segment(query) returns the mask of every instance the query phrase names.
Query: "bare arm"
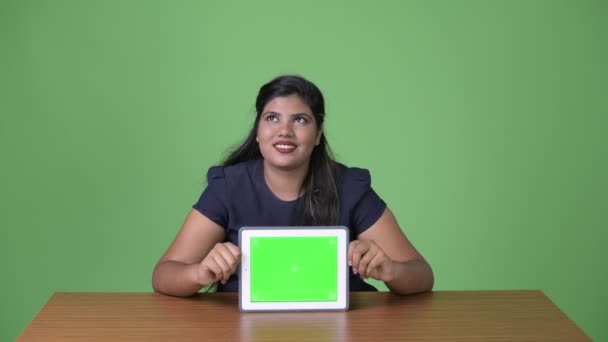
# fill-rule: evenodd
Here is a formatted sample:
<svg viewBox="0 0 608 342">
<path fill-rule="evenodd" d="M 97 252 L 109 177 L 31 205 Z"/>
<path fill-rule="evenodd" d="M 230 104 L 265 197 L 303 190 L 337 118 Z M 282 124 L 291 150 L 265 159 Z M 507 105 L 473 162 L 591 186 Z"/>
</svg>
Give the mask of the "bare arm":
<svg viewBox="0 0 608 342">
<path fill-rule="evenodd" d="M 399 294 L 408 294 L 432 290 L 434 280 L 433 273 L 430 266 L 403 233 L 391 211 L 387 208 L 375 224 L 367 230 L 359 235 L 357 240 L 351 242 L 349 248 L 349 261 L 353 267 L 353 271 L 363 278 L 371 277 L 385 282 L 390 291 Z"/>
<path fill-rule="evenodd" d="M 161 293 L 176 296 L 189 296 L 195 294 L 203 287 L 218 281 L 225 282 L 235 270 L 240 260 L 240 251 L 236 246 L 228 242 L 224 243 L 225 233 L 224 229 L 206 217 L 196 210 L 192 209 L 175 239 L 161 258 L 154 269 L 152 282 L 154 290 Z"/>
</svg>

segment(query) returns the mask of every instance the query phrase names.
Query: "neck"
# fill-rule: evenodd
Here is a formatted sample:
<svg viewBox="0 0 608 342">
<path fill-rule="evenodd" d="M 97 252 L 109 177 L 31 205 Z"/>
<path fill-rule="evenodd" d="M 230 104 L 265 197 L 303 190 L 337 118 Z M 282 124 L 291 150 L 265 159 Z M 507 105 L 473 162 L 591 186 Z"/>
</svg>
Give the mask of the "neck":
<svg viewBox="0 0 608 342">
<path fill-rule="evenodd" d="M 289 201 L 297 199 L 301 194 L 302 185 L 308 171 L 308 163 L 298 168 L 286 170 L 273 167 L 264 162 L 264 177 L 268 186 L 275 196 L 284 201 Z"/>
</svg>

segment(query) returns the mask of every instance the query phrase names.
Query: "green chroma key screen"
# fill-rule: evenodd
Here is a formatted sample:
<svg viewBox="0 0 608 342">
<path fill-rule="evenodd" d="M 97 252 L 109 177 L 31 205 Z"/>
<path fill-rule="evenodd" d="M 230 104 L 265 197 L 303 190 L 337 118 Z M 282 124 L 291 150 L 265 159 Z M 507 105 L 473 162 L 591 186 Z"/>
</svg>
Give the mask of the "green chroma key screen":
<svg viewBox="0 0 608 342">
<path fill-rule="evenodd" d="M 333 236 L 325 237 L 256 237 L 251 239 L 250 252 L 250 268 L 251 302 L 257 302 L 337 301 L 338 273 L 337 261 L 338 245 L 338 238 Z"/>
</svg>

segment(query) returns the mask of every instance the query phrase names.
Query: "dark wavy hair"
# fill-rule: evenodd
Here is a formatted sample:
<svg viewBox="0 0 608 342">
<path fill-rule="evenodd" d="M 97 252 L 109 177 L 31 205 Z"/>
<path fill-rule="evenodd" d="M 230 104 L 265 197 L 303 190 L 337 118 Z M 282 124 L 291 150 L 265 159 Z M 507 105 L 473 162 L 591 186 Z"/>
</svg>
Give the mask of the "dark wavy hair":
<svg viewBox="0 0 608 342">
<path fill-rule="evenodd" d="M 337 164 L 323 132 L 319 144 L 315 146 L 311 154 L 308 172 L 303 182 L 301 191 L 303 195 L 299 202 L 298 215 L 294 224 L 299 225 L 336 225 L 338 220 L 339 201 L 337 183 Z M 326 113 L 323 95 L 316 85 L 302 77 L 292 75 L 278 76 L 262 86 L 259 91 L 255 105 L 257 114 L 249 135 L 242 144 L 233 150 L 223 162 L 222 166 L 228 166 L 262 157 L 256 138 L 258 124 L 263 110 L 267 103 L 277 97 L 297 95 L 308 105 L 314 116 L 318 129 L 322 129 Z"/>
</svg>

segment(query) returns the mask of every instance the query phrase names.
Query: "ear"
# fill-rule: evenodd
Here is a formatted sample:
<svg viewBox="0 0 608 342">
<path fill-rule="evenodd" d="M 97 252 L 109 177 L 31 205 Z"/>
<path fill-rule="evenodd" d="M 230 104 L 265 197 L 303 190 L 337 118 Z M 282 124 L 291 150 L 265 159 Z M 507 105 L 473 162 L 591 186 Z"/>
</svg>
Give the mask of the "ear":
<svg viewBox="0 0 608 342">
<path fill-rule="evenodd" d="M 323 132 L 322 128 L 321 130 L 320 128 L 317 133 L 317 135 L 315 141 L 315 146 L 318 146 L 320 144 L 320 140 L 322 136 Z"/>
</svg>

